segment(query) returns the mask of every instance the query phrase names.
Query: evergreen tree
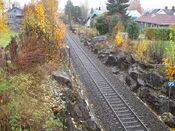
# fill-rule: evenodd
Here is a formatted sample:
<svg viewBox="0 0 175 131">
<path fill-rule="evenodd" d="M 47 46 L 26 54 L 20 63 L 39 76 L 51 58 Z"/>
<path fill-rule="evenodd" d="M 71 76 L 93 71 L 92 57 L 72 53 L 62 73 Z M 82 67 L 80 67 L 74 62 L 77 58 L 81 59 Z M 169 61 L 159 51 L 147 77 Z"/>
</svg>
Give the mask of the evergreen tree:
<svg viewBox="0 0 175 131">
<path fill-rule="evenodd" d="M 68 21 L 71 28 L 72 25 L 72 13 L 74 10 L 74 6 L 71 0 L 68 0 L 66 5 L 65 6 L 65 14 L 68 15 Z"/>
<path fill-rule="evenodd" d="M 128 25 L 127 29 L 127 33 L 128 33 L 130 39 L 137 39 L 139 37 L 140 29 L 140 28 L 137 22 L 131 21 Z"/>
<path fill-rule="evenodd" d="M 128 17 L 127 12 L 126 14 L 127 10 L 128 6 L 129 8 L 129 0 L 108 0 L 107 7 L 107 8 L 109 15 L 112 15 L 117 14 L 121 16 L 123 21 L 125 21 Z"/>
<path fill-rule="evenodd" d="M 75 19 L 79 18 L 82 18 L 81 8 L 78 6 L 74 6 L 73 13 L 72 11 L 72 15 Z"/>
</svg>

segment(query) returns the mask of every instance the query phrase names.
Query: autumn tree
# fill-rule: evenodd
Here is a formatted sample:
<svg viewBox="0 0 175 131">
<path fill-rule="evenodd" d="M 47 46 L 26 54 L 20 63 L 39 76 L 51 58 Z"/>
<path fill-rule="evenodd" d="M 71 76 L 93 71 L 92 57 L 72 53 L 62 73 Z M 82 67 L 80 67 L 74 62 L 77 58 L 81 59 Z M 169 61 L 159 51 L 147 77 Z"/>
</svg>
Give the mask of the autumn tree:
<svg viewBox="0 0 175 131">
<path fill-rule="evenodd" d="M 58 15 L 59 15 L 57 11 L 58 9 L 58 1 L 56 0 L 41 0 L 39 1 L 33 1 L 32 4 L 27 5 L 24 9 L 24 13 L 23 30 L 27 37 L 25 40 L 25 43 L 22 44 L 22 50 L 18 56 L 18 65 L 22 65 L 24 68 L 24 65 L 29 65 L 33 63 L 43 62 L 49 59 L 55 58 L 59 58 L 58 54 L 60 53 L 59 49 L 62 48 L 63 41 L 65 36 L 66 29 L 65 26 L 61 20 L 58 20 Z"/>
<path fill-rule="evenodd" d="M 4 4 L 3 0 L 0 0 L 0 32 L 8 31 L 8 27 L 5 21 L 6 15 L 4 8 Z"/>
</svg>

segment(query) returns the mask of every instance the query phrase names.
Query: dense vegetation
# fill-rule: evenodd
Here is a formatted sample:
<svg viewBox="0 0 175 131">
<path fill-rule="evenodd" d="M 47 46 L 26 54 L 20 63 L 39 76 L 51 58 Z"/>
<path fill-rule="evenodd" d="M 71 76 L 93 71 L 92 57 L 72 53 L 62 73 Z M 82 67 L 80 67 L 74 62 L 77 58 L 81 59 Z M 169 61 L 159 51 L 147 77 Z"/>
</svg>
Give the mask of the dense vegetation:
<svg viewBox="0 0 175 131">
<path fill-rule="evenodd" d="M 127 8 L 129 7 L 129 0 L 108 0 L 107 7 L 107 8 L 109 15 L 118 15 L 123 22 L 127 23 L 128 18 L 129 18 L 126 12 L 127 12 Z"/>
<path fill-rule="evenodd" d="M 51 85 L 49 76 L 52 71 L 58 69 L 61 59 L 61 48 L 65 48 L 63 42 L 66 30 L 65 26 L 61 20 L 58 20 L 59 14 L 57 13 L 58 7 L 58 0 L 38 0 L 40 1 L 35 1 L 30 4 L 26 5 L 23 12 L 24 16 L 20 32 L 17 39 L 15 32 L 12 34 L 4 20 L 5 15 L 1 15 L 0 20 L 2 28 L 0 28 L 0 42 L 1 46 L 5 48 L 0 50 L 0 130 L 5 130 L 9 131 L 14 130 L 58 130 L 63 130 L 63 123 L 55 115 L 54 117 L 53 108 L 57 107 L 58 112 L 65 107 L 61 104 L 55 105 L 55 100 L 51 93 Z M 0 4 L 0 11 L 4 8 L 1 7 L 4 4 Z M 9 36 L 13 36 L 12 40 Z"/>
<path fill-rule="evenodd" d="M 148 40 L 157 40 L 168 41 L 172 40 L 175 41 L 175 30 L 172 28 L 167 28 L 163 27 L 165 28 L 147 28 L 144 30 L 145 36 Z"/>
</svg>

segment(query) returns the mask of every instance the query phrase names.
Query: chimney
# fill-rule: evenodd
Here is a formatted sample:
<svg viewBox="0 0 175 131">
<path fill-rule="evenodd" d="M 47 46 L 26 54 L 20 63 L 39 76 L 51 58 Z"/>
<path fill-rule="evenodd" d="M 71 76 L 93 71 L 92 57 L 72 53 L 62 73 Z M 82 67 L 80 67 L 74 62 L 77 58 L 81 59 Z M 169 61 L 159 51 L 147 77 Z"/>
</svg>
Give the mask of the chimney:
<svg viewBox="0 0 175 131">
<path fill-rule="evenodd" d="M 168 10 L 168 6 L 165 6 L 165 10 Z"/>
<path fill-rule="evenodd" d="M 172 6 L 172 10 L 175 11 L 175 6 Z"/>
</svg>

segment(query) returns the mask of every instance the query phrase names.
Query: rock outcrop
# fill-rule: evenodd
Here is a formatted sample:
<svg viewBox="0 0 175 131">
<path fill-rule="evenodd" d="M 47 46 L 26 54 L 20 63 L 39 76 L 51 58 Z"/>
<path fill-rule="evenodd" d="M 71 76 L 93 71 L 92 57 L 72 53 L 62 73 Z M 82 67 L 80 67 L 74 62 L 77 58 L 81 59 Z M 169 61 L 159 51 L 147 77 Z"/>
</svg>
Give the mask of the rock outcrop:
<svg viewBox="0 0 175 131">
<path fill-rule="evenodd" d="M 98 57 L 106 66 L 111 67 L 112 72 L 117 78 L 123 82 L 134 92 L 146 103 L 155 111 L 160 115 L 166 112 L 171 112 L 173 116 L 174 114 L 175 116 L 175 89 L 172 89 L 171 97 L 171 101 L 168 96 L 169 90 L 167 86 L 167 81 L 164 76 L 157 71 L 154 66 L 148 63 L 141 62 L 136 60 L 132 54 L 126 54 L 122 51 L 120 50 L 115 51 L 108 47 L 102 50 L 97 49 L 95 44 L 92 44 L 89 48 L 91 49 L 89 50 L 94 50 L 94 52 Z M 167 122 L 169 126 L 174 126 L 173 120 L 168 118 L 164 120 L 166 124 Z M 168 101 L 170 101 L 170 106 L 168 109 Z"/>
<path fill-rule="evenodd" d="M 74 87 L 72 83 L 72 81 L 69 74 L 65 71 L 56 71 L 55 73 L 54 71 L 52 75 L 55 80 L 57 80 L 63 86 L 63 90 L 59 93 L 59 97 L 65 102 L 65 105 L 66 109 L 60 113 L 59 114 L 53 113 L 57 116 L 62 119 L 62 120 L 67 128 L 67 131 L 83 130 L 84 131 L 101 131 L 101 130 L 96 123 L 92 120 L 90 115 L 90 111 L 84 99 L 81 98 L 78 92 L 77 88 Z"/>
</svg>

